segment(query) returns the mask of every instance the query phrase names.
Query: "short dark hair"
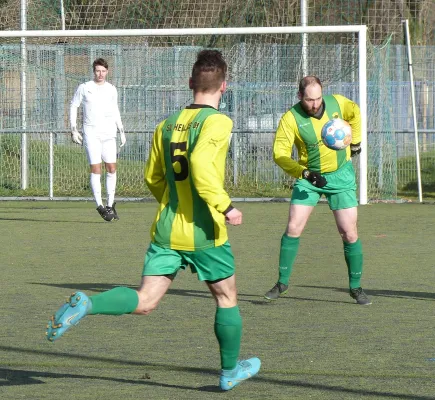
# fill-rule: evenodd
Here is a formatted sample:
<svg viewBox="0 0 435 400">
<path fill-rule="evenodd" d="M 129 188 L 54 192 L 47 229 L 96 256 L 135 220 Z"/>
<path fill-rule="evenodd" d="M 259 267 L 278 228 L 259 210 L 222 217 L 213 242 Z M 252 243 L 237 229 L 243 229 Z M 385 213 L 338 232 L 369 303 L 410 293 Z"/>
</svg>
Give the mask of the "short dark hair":
<svg viewBox="0 0 435 400">
<path fill-rule="evenodd" d="M 221 52 L 217 50 L 203 50 L 198 53 L 196 62 L 193 64 L 191 79 L 191 89 L 195 92 L 212 92 L 218 90 L 220 86 L 226 79 L 227 67 L 226 61 L 224 59 Z"/>
<path fill-rule="evenodd" d="M 108 63 L 105 59 L 101 58 L 97 58 L 93 63 L 93 71 L 95 71 L 96 66 L 102 66 L 107 69 L 108 69 Z"/>
<path fill-rule="evenodd" d="M 319 78 L 313 75 L 309 76 L 307 76 L 301 79 L 299 83 L 299 93 L 303 96 L 305 93 L 305 89 L 309 86 L 314 84 L 318 84 L 322 89 L 322 84 Z"/>
</svg>

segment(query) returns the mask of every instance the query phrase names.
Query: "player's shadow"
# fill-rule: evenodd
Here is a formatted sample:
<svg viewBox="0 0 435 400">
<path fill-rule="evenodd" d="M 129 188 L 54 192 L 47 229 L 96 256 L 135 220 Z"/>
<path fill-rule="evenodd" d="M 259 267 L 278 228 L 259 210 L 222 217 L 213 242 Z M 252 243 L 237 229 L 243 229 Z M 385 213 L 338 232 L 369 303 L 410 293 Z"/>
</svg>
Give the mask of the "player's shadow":
<svg viewBox="0 0 435 400">
<path fill-rule="evenodd" d="M 172 389 L 193 390 L 204 392 L 222 392 L 217 386 L 209 385 L 199 387 L 174 385 L 153 381 L 150 369 L 148 372 L 140 371 L 138 379 L 124 379 L 117 377 L 98 376 L 34 371 L 22 369 L 0 368 L 0 386 L 7 386 L 37 384 L 45 384 L 44 379 L 60 379 L 64 378 L 84 380 L 105 381 L 115 382 L 121 384 L 132 384 Z M 291 375 L 281 380 L 260 376 L 253 377 L 253 381 L 285 387 L 298 387 L 325 392 L 334 393 L 338 396 L 345 394 L 350 397 L 355 396 L 374 396 L 379 399 L 383 398 L 409 400 L 430 400 L 434 397 L 413 395 L 361 389 L 357 389 L 334 385 L 329 385 L 293 379 Z M 101 361 L 113 364 L 130 365 L 175 371 L 195 373 L 196 374 L 216 376 L 218 370 L 207 368 L 202 368 L 183 366 L 167 365 L 115 359 L 85 355 L 70 354 L 19 348 L 7 346 L 0 346 L 0 350 L 10 352 L 41 355 L 51 357 L 57 357 L 91 361 Z M 358 378 L 364 377 L 364 374 L 358 374 Z"/>
<path fill-rule="evenodd" d="M 42 219 L 26 218 L 10 218 L 0 217 L 0 221 L 20 221 L 31 222 L 52 223 L 69 223 L 78 224 L 76 223 L 83 224 L 98 224 L 105 223 L 105 221 L 82 221 L 62 220 L 46 220 Z"/>
<path fill-rule="evenodd" d="M 81 291 L 85 292 L 90 291 L 99 293 L 121 286 L 127 287 L 133 289 L 137 289 L 138 285 L 125 284 L 121 283 L 116 284 L 106 283 L 77 283 L 79 284 L 71 283 L 51 283 L 29 282 L 29 284 L 36 285 L 42 285 L 51 287 L 69 289 L 73 291 Z M 170 295 L 186 297 L 193 297 L 211 299 L 212 297 L 211 293 L 206 288 L 205 290 L 185 289 L 170 288 L 165 295 Z M 238 298 L 239 302 L 248 302 L 257 305 L 266 305 L 270 303 L 261 297 L 263 296 L 259 294 L 250 294 L 238 293 Z M 314 299 L 306 299 L 310 301 Z"/>
<path fill-rule="evenodd" d="M 108 283 L 81 283 L 77 284 L 73 283 L 51 283 L 29 282 L 29 284 L 36 285 L 42 285 L 52 287 L 68 289 L 75 291 L 81 291 L 85 292 L 90 291 L 99 293 L 121 286 L 127 287 L 133 289 L 137 289 L 138 285 L 125 284 L 121 283 L 114 284 Z M 186 297 L 191 297 L 204 298 L 208 299 L 212 298 L 211 293 L 207 290 L 184 289 L 170 288 L 165 295 L 170 295 Z M 269 306 L 276 303 L 265 299 L 264 300 L 263 294 L 252 294 L 242 293 L 238 292 L 238 301 L 260 306 Z M 287 301 L 292 301 L 296 300 L 303 301 L 337 303 L 349 303 L 349 301 L 331 300 L 292 296 L 285 296 L 280 298 L 280 303 Z M 329 289 L 334 289 L 348 293 L 346 290 L 337 288 L 326 288 Z"/>
<path fill-rule="evenodd" d="M 8 210 L 49 210 L 50 208 L 51 207 L 41 206 L 9 206 L 7 207 L 0 207 L 0 212 L 13 212 Z"/>
<path fill-rule="evenodd" d="M 387 297 L 407 299 L 422 300 L 435 300 L 435 292 L 420 292 L 408 291 L 392 290 L 372 289 L 368 289 L 364 288 L 364 291 L 367 295 L 377 297 Z M 347 293 L 350 291 L 345 288 L 332 287 L 326 286 L 297 285 L 294 286 L 305 288 L 322 289 L 333 290 L 338 292 Z"/>
<path fill-rule="evenodd" d="M 68 378 L 84 380 L 95 380 L 115 382 L 123 384 L 134 384 L 177 389 L 205 391 L 209 392 L 222 391 L 216 386 L 212 385 L 201 387 L 174 385 L 157 382 L 152 381 L 153 372 L 140 370 L 138 379 L 124 379 L 120 378 L 88 375 L 45 372 L 26 370 L 4 368 L 0 368 L 0 386 L 13 386 L 35 384 L 44 384 L 44 378 L 49 378 L 53 379 L 62 378 Z M 0 345 L 0 351 L 29 354 L 41 356 L 66 358 L 84 361 L 89 361 L 93 362 L 98 361 L 114 364 L 135 366 L 139 368 L 152 368 L 156 370 L 178 371 L 183 373 L 188 372 L 197 374 L 214 376 L 218 373 L 218 369 L 183 366 L 159 364 L 143 361 L 134 361 L 85 355 L 81 355 L 29 349 Z"/>
<path fill-rule="evenodd" d="M 30 282 L 28 284 L 49 286 L 52 287 L 69 289 L 75 291 L 84 291 L 103 292 L 121 286 L 127 287 L 133 289 L 137 289 L 138 285 L 121 284 L 99 283 L 84 283 L 76 284 L 48 283 Z M 178 289 L 171 288 L 167 291 L 167 295 L 174 295 L 186 297 L 195 297 L 211 299 L 211 293 L 207 290 Z"/>
<path fill-rule="evenodd" d="M 40 206 L 42 207 L 33 206 L 25 207 L 12 207 L 6 207 L 4 208 L 0 207 L 0 221 L 20 221 L 31 222 L 54 223 L 70 223 L 77 224 L 75 223 L 86 224 L 97 224 L 106 223 L 103 220 L 99 221 L 85 221 L 61 220 L 57 220 L 38 218 L 30 218 L 8 217 L 2 215 L 7 214 L 15 213 L 19 210 L 35 210 L 36 212 L 39 210 L 50 210 L 50 207 Z"/>
<path fill-rule="evenodd" d="M 300 301 L 318 302 L 323 303 L 333 303 L 344 304 L 355 303 L 352 301 L 331 300 L 320 298 L 308 297 L 292 296 L 286 295 L 279 298 L 279 303 L 295 301 L 295 300 Z M 252 304 L 260 306 L 274 306 L 277 302 L 273 300 L 272 301 L 264 298 L 263 296 L 255 296 L 261 298 L 257 300 L 245 300 Z M 239 295 L 242 296 L 244 295 Z"/>
<path fill-rule="evenodd" d="M 18 386 L 36 384 L 45 384 L 44 379 L 49 378 L 53 379 L 64 378 L 86 380 L 92 380 L 116 382 L 123 384 L 131 384 L 153 386 L 189 390 L 196 390 L 197 388 L 190 386 L 171 385 L 158 382 L 153 382 L 147 374 L 142 374 L 142 379 L 126 379 L 111 377 L 97 376 L 74 374 L 57 373 L 10 369 L 4 368 L 0 368 L 0 386 Z"/>
</svg>

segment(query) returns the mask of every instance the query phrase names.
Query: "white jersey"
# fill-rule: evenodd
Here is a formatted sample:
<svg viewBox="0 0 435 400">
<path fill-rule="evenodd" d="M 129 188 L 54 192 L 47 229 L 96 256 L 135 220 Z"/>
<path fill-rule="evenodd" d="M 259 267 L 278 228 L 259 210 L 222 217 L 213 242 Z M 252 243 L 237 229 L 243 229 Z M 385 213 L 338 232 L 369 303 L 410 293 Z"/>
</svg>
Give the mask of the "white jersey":
<svg viewBox="0 0 435 400">
<path fill-rule="evenodd" d="M 83 103 L 83 131 L 85 135 L 94 134 L 98 136 L 112 137 L 116 137 L 117 127 L 121 130 L 122 126 L 118 104 L 118 99 L 117 90 L 114 85 L 106 82 L 100 86 L 93 81 L 89 81 L 79 85 L 71 102 L 70 116 L 71 120 L 71 126 L 76 126 L 77 109 Z"/>
</svg>

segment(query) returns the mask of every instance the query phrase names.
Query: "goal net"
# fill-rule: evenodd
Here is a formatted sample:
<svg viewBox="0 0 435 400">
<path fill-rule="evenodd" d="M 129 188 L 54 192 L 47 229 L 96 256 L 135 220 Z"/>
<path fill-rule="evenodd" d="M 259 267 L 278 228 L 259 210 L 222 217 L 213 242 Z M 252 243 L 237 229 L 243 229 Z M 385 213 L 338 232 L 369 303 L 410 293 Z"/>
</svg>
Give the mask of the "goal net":
<svg viewBox="0 0 435 400">
<path fill-rule="evenodd" d="M 394 143 L 386 97 L 384 63 L 389 63 L 386 54 L 379 55 L 369 46 L 366 54 L 365 26 L 324 27 L 252 28 L 72 31 L 0 31 L 0 196 L 85 197 L 91 197 L 87 162 L 83 149 L 71 142 L 69 130 L 69 103 L 78 85 L 92 78 L 92 61 L 101 56 L 109 62 L 109 81 L 117 87 L 121 114 L 127 137 L 127 144 L 119 154 L 117 197 L 126 198 L 142 198 L 150 196 L 143 183 L 143 170 L 155 126 L 170 114 L 190 103 L 192 99 L 187 83 L 196 54 L 203 48 L 215 48 L 222 51 L 229 65 L 229 83 L 220 105 L 221 110 L 234 120 L 233 137 L 227 163 L 227 186 L 233 197 L 289 197 L 292 181 L 272 160 L 273 137 L 280 118 L 297 100 L 298 81 L 306 74 L 319 76 L 324 84 L 324 94 L 342 94 L 360 104 L 363 113 L 365 141 L 363 154 L 353 160 L 357 168 L 360 202 L 396 198 Z"/>
</svg>

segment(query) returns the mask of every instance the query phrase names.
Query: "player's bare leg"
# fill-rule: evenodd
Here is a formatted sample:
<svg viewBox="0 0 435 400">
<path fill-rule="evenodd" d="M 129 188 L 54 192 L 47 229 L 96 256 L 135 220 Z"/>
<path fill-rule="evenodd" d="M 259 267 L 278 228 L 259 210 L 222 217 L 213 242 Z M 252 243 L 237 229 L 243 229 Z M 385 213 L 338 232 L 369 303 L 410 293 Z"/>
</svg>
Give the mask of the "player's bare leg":
<svg viewBox="0 0 435 400">
<path fill-rule="evenodd" d="M 92 296 L 88 296 L 82 292 L 77 292 L 72 294 L 66 303 L 62 305 L 52 317 L 48 320 L 46 335 L 48 340 L 53 342 L 58 339 L 68 330 L 72 327 L 77 325 L 85 316 L 98 314 L 109 315 L 138 314 L 147 315 L 155 309 L 172 282 L 173 276 L 147 276 L 142 278 L 142 282 L 140 288 L 136 290 L 126 287 L 118 287 Z"/>
<path fill-rule="evenodd" d="M 139 301 L 136 310 L 132 313 L 142 315 L 147 315 L 151 313 L 157 306 L 169 288 L 175 276 L 169 275 L 164 275 L 162 276 L 143 276 L 142 279 L 140 288 L 138 290 Z"/>
</svg>

